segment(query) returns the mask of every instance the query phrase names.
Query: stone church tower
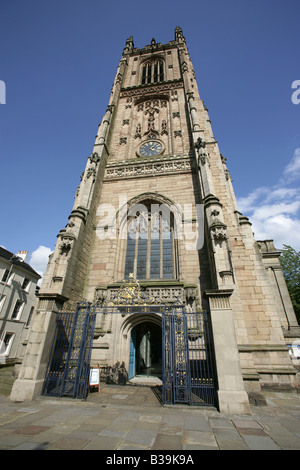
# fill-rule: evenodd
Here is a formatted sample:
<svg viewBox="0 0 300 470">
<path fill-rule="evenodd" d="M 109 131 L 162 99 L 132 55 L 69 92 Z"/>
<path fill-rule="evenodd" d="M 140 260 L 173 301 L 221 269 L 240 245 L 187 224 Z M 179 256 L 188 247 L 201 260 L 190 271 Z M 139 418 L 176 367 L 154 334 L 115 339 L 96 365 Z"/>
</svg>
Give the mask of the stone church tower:
<svg viewBox="0 0 300 470">
<path fill-rule="evenodd" d="M 259 392 L 262 388 L 277 389 L 282 387 L 295 389 L 297 376 L 288 353 L 285 336 L 296 337 L 299 329 L 281 270 L 278 252 L 271 241 L 255 241 L 250 221 L 238 211 L 230 175 L 213 133 L 207 109 L 200 97 L 192 64 L 182 30 L 176 26 L 174 40 L 164 44 L 155 41 L 141 49 L 135 48 L 132 36 L 127 40 L 116 74 L 106 112 L 99 126 L 93 150 L 87 161 L 66 227 L 60 231 L 44 277 L 26 354 L 11 396 L 12 400 L 30 399 L 41 391 L 52 342 L 56 312 L 73 306 L 82 299 L 102 305 L 115 297 L 126 280 L 135 279 L 144 293 L 162 303 L 171 303 L 179 299 L 190 312 L 200 308 L 209 312 L 214 348 L 219 409 L 223 412 L 248 413 L 248 392 Z M 105 316 L 97 319 L 92 362 L 109 366 L 122 361 L 127 372 L 130 367 L 130 343 L 133 339 L 133 329 L 140 337 L 144 328 L 155 337 L 154 327 L 150 318 L 135 317 L 135 324 L 129 318 Z M 139 373 L 133 367 L 131 378 Z"/>
</svg>

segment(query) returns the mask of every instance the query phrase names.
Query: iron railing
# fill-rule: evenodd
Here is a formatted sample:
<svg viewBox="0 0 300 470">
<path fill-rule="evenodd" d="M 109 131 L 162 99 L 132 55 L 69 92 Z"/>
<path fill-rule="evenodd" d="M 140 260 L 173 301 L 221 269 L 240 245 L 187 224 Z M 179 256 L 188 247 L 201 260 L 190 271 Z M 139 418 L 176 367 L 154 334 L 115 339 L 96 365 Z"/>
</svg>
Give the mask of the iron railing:
<svg viewBox="0 0 300 470">
<path fill-rule="evenodd" d="M 43 395 L 54 396 L 71 396 L 74 398 L 85 398 L 87 393 L 90 362 L 94 332 L 96 314 L 90 303 L 82 302 L 78 304 L 75 312 L 64 312 L 56 314 L 56 328 L 42 393 Z"/>
<path fill-rule="evenodd" d="M 96 315 L 118 314 L 123 316 L 139 314 L 147 314 L 147 322 L 150 318 L 148 314 L 155 314 L 161 316 L 162 336 L 162 403 L 167 404 L 186 403 L 190 405 L 202 406 L 215 405 L 216 388 L 213 345 L 209 315 L 206 311 L 187 312 L 184 305 L 139 305 L 101 306 L 83 302 L 78 304 L 75 312 L 56 313 L 56 328 L 42 394 L 50 396 L 69 396 L 80 398 L 86 398 L 88 384 L 90 363 L 94 334 Z"/>
</svg>

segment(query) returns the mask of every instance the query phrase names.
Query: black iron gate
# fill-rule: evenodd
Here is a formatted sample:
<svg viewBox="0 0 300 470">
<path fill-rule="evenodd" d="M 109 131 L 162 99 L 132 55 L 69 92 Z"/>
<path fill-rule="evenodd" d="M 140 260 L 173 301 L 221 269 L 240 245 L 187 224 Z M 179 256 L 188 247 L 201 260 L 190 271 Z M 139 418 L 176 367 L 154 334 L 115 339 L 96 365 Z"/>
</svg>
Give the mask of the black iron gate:
<svg viewBox="0 0 300 470">
<path fill-rule="evenodd" d="M 49 396 L 69 396 L 80 398 L 86 398 L 89 375 L 90 360 L 94 335 L 95 322 L 97 314 L 118 314 L 124 316 L 138 314 L 155 314 L 160 316 L 162 321 L 162 400 L 164 404 L 186 403 L 190 405 L 215 405 L 215 393 L 216 385 L 214 375 L 214 367 L 212 337 L 210 333 L 209 318 L 207 312 L 199 312 L 187 313 L 184 305 L 146 305 L 103 307 L 82 302 L 78 304 L 76 312 L 57 313 L 55 334 L 42 393 Z"/>
<path fill-rule="evenodd" d="M 187 313 L 184 306 L 176 306 L 171 308 L 166 308 L 162 320 L 163 362 L 163 403 L 167 404 L 184 403 L 191 405 L 215 405 L 215 391 L 216 387 L 214 369 L 214 360 L 212 340 L 210 329 L 208 314 L 203 311 Z"/>
<path fill-rule="evenodd" d="M 90 303 L 82 302 L 78 304 L 75 312 L 62 312 L 56 314 L 56 328 L 42 392 L 43 395 L 54 396 L 71 396 L 74 398 L 85 398 L 86 396 L 89 377 L 89 371 L 94 332 L 96 314 L 95 309 Z"/>
</svg>

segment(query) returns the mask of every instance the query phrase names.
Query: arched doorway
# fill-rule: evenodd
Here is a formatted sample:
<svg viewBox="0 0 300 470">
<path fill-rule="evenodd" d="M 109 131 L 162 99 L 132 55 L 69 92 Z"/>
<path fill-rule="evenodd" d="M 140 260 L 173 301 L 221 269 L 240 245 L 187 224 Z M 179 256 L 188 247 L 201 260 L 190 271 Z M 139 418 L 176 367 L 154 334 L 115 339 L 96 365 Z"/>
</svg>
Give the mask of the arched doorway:
<svg viewBox="0 0 300 470">
<path fill-rule="evenodd" d="M 132 328 L 131 332 L 130 347 L 129 372 L 129 380 L 137 376 L 162 378 L 162 331 L 160 326 L 152 322 L 147 321 L 138 324 Z"/>
</svg>

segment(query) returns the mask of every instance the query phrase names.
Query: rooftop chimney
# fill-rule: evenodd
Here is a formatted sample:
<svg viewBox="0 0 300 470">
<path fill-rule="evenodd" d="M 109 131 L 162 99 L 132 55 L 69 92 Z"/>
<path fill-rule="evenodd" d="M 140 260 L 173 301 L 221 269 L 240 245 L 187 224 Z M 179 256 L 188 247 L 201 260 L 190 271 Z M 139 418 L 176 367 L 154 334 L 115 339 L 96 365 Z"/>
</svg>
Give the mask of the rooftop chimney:
<svg viewBox="0 0 300 470">
<path fill-rule="evenodd" d="M 28 257 L 28 251 L 18 251 L 17 256 L 21 258 L 24 261 L 22 262 L 26 262 Z"/>
</svg>

